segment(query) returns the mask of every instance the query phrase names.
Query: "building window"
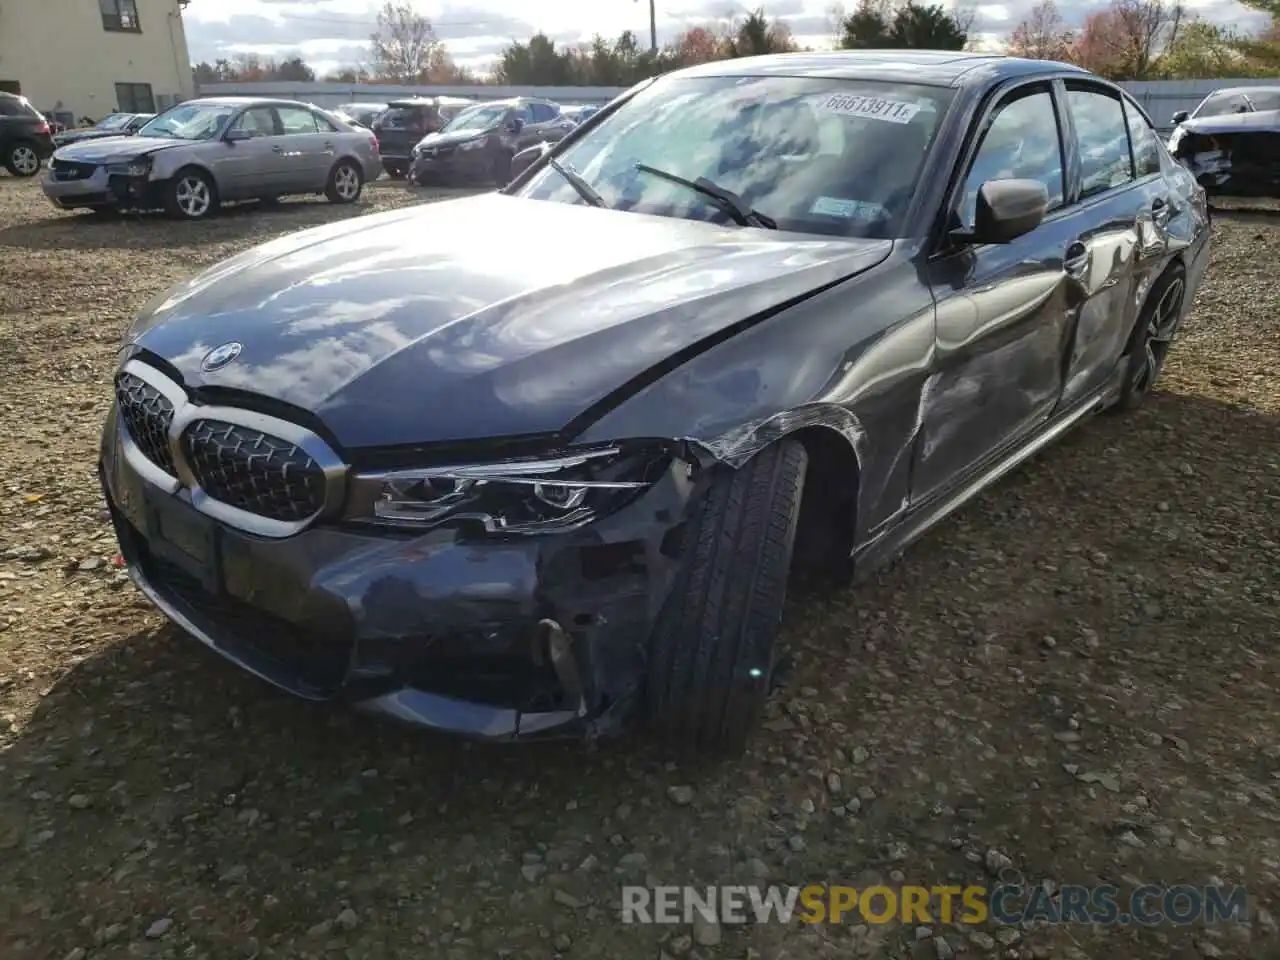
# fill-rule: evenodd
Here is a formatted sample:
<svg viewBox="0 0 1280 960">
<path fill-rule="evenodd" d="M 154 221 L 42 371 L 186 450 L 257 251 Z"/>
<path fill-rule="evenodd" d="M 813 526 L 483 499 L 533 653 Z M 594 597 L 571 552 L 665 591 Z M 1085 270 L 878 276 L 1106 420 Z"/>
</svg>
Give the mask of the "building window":
<svg viewBox="0 0 1280 960">
<path fill-rule="evenodd" d="M 117 102 L 116 106 L 120 112 L 133 113 L 152 113 L 156 112 L 151 85 L 144 83 L 115 83 Z"/>
<path fill-rule="evenodd" d="M 141 32 L 137 9 L 137 0 L 99 0 L 104 30 L 122 32 Z"/>
</svg>

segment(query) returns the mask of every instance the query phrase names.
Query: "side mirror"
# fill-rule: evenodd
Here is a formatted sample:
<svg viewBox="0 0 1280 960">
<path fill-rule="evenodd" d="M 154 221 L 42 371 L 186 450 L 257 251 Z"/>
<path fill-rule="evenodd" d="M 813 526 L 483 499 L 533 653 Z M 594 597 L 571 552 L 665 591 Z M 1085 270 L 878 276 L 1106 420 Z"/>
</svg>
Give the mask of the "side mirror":
<svg viewBox="0 0 1280 960">
<path fill-rule="evenodd" d="M 241 142 L 250 139 L 250 135 L 248 131 L 241 129 L 230 129 L 223 136 L 224 141 L 231 143 Z"/>
<path fill-rule="evenodd" d="M 513 116 L 507 119 L 506 125 L 508 130 L 512 133 L 518 134 L 523 129 L 524 123 L 523 117 Z"/>
<path fill-rule="evenodd" d="M 977 193 L 974 226 L 973 231 L 953 231 L 951 237 L 958 241 L 976 244 L 994 243 L 999 244 L 1007 243 L 1034 230 L 1042 221 L 1047 211 L 1049 201 L 1046 187 L 1040 181 L 1027 179 L 999 179 L 984 182 Z"/>
<path fill-rule="evenodd" d="M 1179 110 L 1172 115 L 1172 122 L 1175 124 L 1179 124 L 1189 119 L 1189 113 L 1185 110 Z"/>
</svg>

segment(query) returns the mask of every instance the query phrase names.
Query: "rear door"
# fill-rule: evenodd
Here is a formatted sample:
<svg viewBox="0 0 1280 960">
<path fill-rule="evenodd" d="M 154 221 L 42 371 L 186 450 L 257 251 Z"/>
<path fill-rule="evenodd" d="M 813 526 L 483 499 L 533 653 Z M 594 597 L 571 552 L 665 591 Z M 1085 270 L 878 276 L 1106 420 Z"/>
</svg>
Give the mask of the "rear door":
<svg viewBox="0 0 1280 960">
<path fill-rule="evenodd" d="M 279 126 L 282 161 L 281 170 L 282 192 L 310 192 L 324 188 L 332 161 L 334 143 L 332 127 L 325 121 L 322 128 L 322 119 L 311 110 L 298 106 L 276 106 L 275 111 Z"/>
<path fill-rule="evenodd" d="M 412 149 L 427 132 L 425 120 L 420 107 L 412 104 L 400 105 L 393 105 L 376 120 L 375 130 L 380 144 L 380 151 L 383 159 L 398 160 L 407 160 Z"/>
<path fill-rule="evenodd" d="M 1162 264 L 1169 250 L 1166 228 L 1176 200 L 1165 181 L 1155 132 L 1115 88 L 1090 81 L 1068 80 L 1062 85 L 1074 154 L 1072 196 L 1080 224 L 1065 253 L 1070 328 L 1062 401 L 1064 408 L 1100 389 L 1112 375 L 1135 326 L 1141 292 Z"/>
</svg>

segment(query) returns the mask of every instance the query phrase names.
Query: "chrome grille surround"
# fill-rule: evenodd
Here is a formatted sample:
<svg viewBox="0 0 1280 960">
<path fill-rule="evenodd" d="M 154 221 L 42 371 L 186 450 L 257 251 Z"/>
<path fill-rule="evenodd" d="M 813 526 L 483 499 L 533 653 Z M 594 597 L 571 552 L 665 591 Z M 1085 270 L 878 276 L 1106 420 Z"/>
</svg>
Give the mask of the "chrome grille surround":
<svg viewBox="0 0 1280 960">
<path fill-rule="evenodd" d="M 348 467 L 326 442 L 315 433 L 295 423 L 242 408 L 199 404 L 190 400 L 182 386 L 150 365 L 135 359 L 126 362 L 117 377 L 117 388 L 140 381 L 173 407 L 166 433 L 168 460 L 160 453 L 154 460 L 132 431 L 139 428 L 120 417 L 118 432 L 120 449 L 127 462 L 142 478 L 170 494 L 187 498 L 195 509 L 227 525 L 258 536 L 278 538 L 294 535 L 320 518 L 339 513 L 345 495 Z M 254 482 L 252 471 L 264 466 L 280 469 L 281 484 Z M 220 440 L 208 430 L 214 427 L 226 435 Z M 192 438 L 202 434 L 205 439 L 192 446 Z M 214 443 L 208 451 L 203 443 Z"/>
</svg>

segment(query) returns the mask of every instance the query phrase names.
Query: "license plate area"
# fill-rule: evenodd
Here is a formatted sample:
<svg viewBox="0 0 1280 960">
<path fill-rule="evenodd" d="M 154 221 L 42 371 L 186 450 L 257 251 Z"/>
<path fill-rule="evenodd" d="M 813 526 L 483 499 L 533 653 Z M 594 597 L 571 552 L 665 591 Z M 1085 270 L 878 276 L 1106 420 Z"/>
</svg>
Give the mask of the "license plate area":
<svg viewBox="0 0 1280 960">
<path fill-rule="evenodd" d="M 218 595 L 221 590 L 221 559 L 217 525 L 185 503 L 171 498 L 148 503 L 145 507 L 148 547 L 155 556 L 174 565 L 200 584 L 207 593 Z"/>
</svg>

